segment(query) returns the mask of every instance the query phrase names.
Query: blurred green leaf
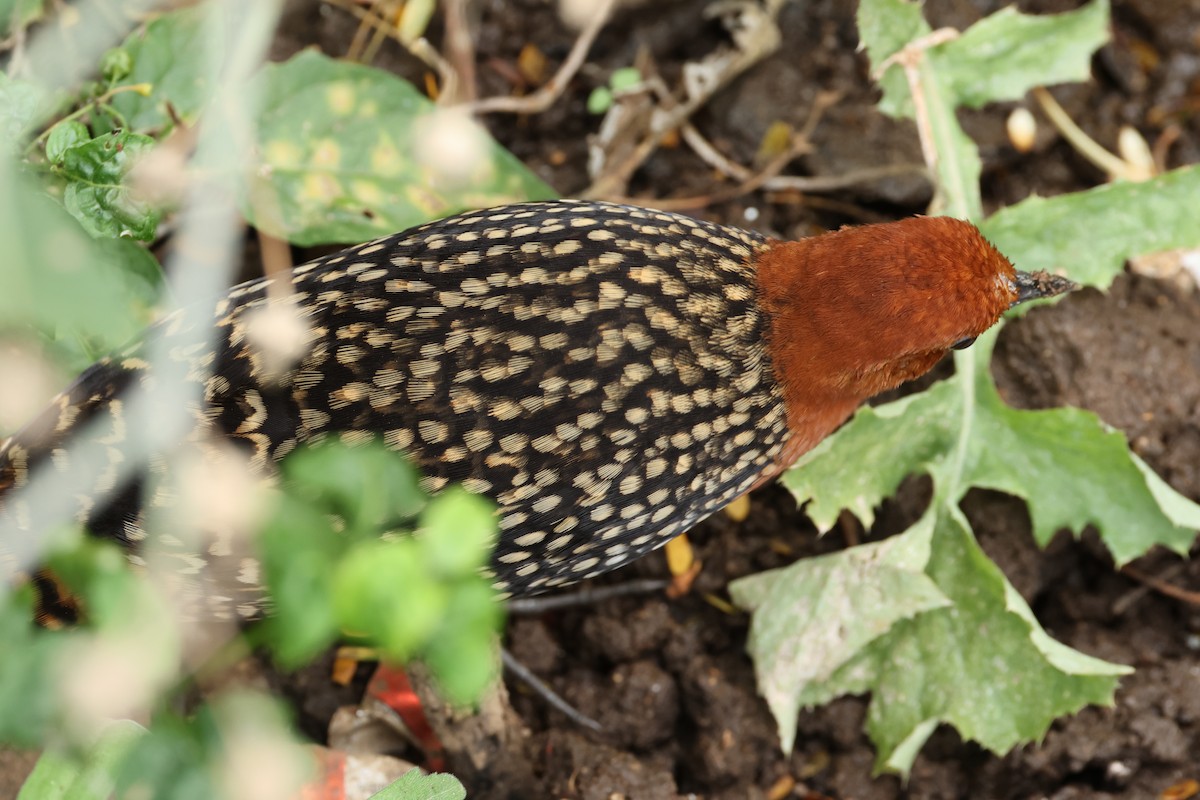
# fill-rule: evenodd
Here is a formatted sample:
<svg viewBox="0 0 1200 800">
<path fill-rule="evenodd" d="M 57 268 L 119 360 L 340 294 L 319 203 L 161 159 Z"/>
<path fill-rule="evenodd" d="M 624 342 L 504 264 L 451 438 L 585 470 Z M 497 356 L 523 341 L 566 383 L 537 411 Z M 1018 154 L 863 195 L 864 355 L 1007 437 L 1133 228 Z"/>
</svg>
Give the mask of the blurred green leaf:
<svg viewBox="0 0 1200 800">
<path fill-rule="evenodd" d="M 496 669 L 489 648 L 503 612 L 479 569 L 489 557 L 496 526 L 492 504 L 455 486 L 429 502 L 417 484 L 417 474 L 402 454 L 376 444 L 351 446 L 332 440 L 298 450 L 283 462 L 284 492 L 276 511 L 260 536 L 264 569 L 275 605 L 275 614 L 262 624 L 265 635 L 283 665 L 296 666 L 311 658 L 341 631 L 366 639 L 394 660 L 431 656 L 437 674 L 456 698 L 473 699 Z M 397 531 L 413 527 L 415 515 L 423 509 L 420 537 Z M 465 662 L 451 657 L 457 647 L 467 654 Z"/>
<path fill-rule="evenodd" d="M 339 631 L 333 608 L 334 569 L 347 547 L 346 539 L 333 530 L 331 521 L 325 512 L 311 503 L 294 497 L 278 503 L 275 511 L 259 536 L 264 573 L 274 604 L 274 613 L 262 623 L 264 634 L 273 646 L 277 658 L 286 667 L 295 668 L 309 661 L 332 642 Z"/>
<path fill-rule="evenodd" d="M 1033 197 L 993 214 L 979 228 L 1018 268 L 1029 271 L 1044 270 L 1064 273 L 1079 282 L 1106 289 L 1130 257 L 1178 248 L 1200 246 L 1200 227 L 1196 223 L 1196 210 L 1200 202 L 1200 165 L 1178 169 L 1144 182 L 1117 182 L 1085 191 L 1048 198 Z"/>
<path fill-rule="evenodd" d="M 371 796 L 370 800 L 465 800 L 466 790 L 453 775 L 437 774 L 424 775 L 419 769 L 415 768 L 388 786 Z"/>
<path fill-rule="evenodd" d="M 45 10 L 45 0 L 0 0 L 0 38 L 7 38 L 15 31 L 25 27 L 44 16 Z"/>
<path fill-rule="evenodd" d="M 7 150 L 14 150 L 22 144 L 38 112 L 41 102 L 41 94 L 33 84 L 19 79 L 10 78 L 7 74 L 0 72 L 0 155 Z"/>
<path fill-rule="evenodd" d="M 342 517 L 353 533 L 374 537 L 385 529 L 417 515 L 426 504 L 426 496 L 419 486 L 417 472 L 402 454 L 389 450 L 379 441 L 353 448 L 333 440 L 306 448 L 287 460 L 283 471 L 296 494 Z"/>
<path fill-rule="evenodd" d="M 128 61 L 133 65 L 112 87 L 144 83 L 151 85 L 151 93 L 121 92 L 112 98 L 111 104 L 123 117 L 130 128 L 138 133 L 160 132 L 173 126 L 176 117 L 190 124 L 196 120 L 212 98 L 216 82 L 216 67 L 224 60 L 226 43 L 206 30 L 205 17 L 211 7 L 207 4 L 200 4 L 161 15 L 130 36 L 120 47 L 125 56 L 113 54 L 106 56 L 106 65 Z"/>
<path fill-rule="evenodd" d="M 598 86 L 591 91 L 588 97 L 586 105 L 588 113 L 595 115 L 603 114 L 610 109 L 614 101 L 614 97 L 611 89 L 605 86 Z"/>
<path fill-rule="evenodd" d="M 457 486 L 443 491 L 430 502 L 420 517 L 419 528 L 433 569 L 443 576 L 454 577 L 470 575 L 485 565 L 496 542 L 498 530 L 494 504 Z"/>
<path fill-rule="evenodd" d="M 210 708 L 204 705 L 192 719 L 186 721 L 174 715 L 160 714 L 151 723 L 148 734 L 134 741 L 118 773 L 118 797 L 152 796 L 156 800 L 209 800 L 220 796 L 208 763 L 211 752 L 215 750 L 219 735 Z"/>
<path fill-rule="evenodd" d="M 145 599 L 139 591 L 125 557 L 115 543 L 80 536 L 75 538 L 71 545 L 53 550 L 47 560 L 47 566 L 51 572 L 77 595 L 86 599 L 86 612 L 89 620 L 102 628 L 128 618 L 130 610 L 137 605 L 138 600 Z"/>
<path fill-rule="evenodd" d="M 89 142 L 92 138 L 90 131 L 84 124 L 75 120 L 64 120 L 51 128 L 45 144 L 46 157 L 53 164 L 60 164 L 63 160 L 67 149 Z"/>
<path fill-rule="evenodd" d="M 92 236 L 114 238 L 131 236 L 141 240 L 154 239 L 161 213 L 133 197 L 126 178 L 138 158 L 153 147 L 154 141 L 149 137 L 127 131 L 118 131 L 67 147 L 61 153 L 58 170 L 68 180 L 64 195 L 64 205 Z"/>
<path fill-rule="evenodd" d="M 296 743 L 286 712 L 278 700 L 247 691 L 234 691 L 219 695 L 185 720 L 173 714 L 159 714 L 146 734 L 135 741 L 119 773 L 117 798 L 149 797 L 155 800 L 208 800 L 230 796 L 229 787 L 243 789 L 262 785 L 284 797 L 295 797 L 308 765 L 306 751 Z"/>
<path fill-rule="evenodd" d="M 362 542 L 356 545 L 337 566 L 334 578 L 334 601 L 337 618 L 343 629 L 369 638 L 390 658 L 402 661 L 410 659 L 426 645 L 448 608 L 450 593 L 445 583 L 437 578 L 428 568 L 427 555 L 415 539 L 405 538 L 399 540 Z"/>
<path fill-rule="evenodd" d="M 27 326 L 44 332 L 51 340 L 87 342 L 102 353 L 130 341 L 145 325 L 146 300 L 155 296 L 159 287 L 148 279 L 151 271 L 158 272 L 151 257 L 131 242 L 100 243 L 85 235 L 76 222 L 10 164 L 0 163 L 0 240 L 5 241 L 6 257 L 0 261 L 0 326 L 11 327 Z"/>
<path fill-rule="evenodd" d="M 117 720 L 105 727 L 97 741 L 82 756 L 63 753 L 56 750 L 46 750 L 21 788 L 16 800 L 107 800 L 113 796 L 119 770 L 137 740 L 146 734 L 146 729 L 131 720 Z"/>
<path fill-rule="evenodd" d="M 364 241 L 464 209 L 487 207 L 509 202 L 554 197 L 554 193 L 465 114 L 436 107 L 407 82 L 382 70 L 333 60 L 309 49 L 283 64 L 268 65 L 261 76 L 262 101 L 257 144 L 262 162 L 243 199 L 246 216 L 257 226 L 299 245 Z"/>
<path fill-rule="evenodd" d="M 636 67 L 625 67 L 614 70 L 610 78 L 609 84 L 613 91 L 618 93 L 632 89 L 640 84 L 642 80 L 641 72 Z"/>
<path fill-rule="evenodd" d="M 451 702 L 462 704 L 475 702 L 500 674 L 499 652 L 494 636 L 504 627 L 504 608 L 497 600 L 495 591 L 480 577 L 474 576 L 455 585 L 440 628 L 424 649 L 421 658 L 432 670 L 446 696 Z"/>
<path fill-rule="evenodd" d="M 128 50 L 121 48 L 114 48 L 103 56 L 100 67 L 101 74 L 110 85 L 114 85 L 126 77 L 132 72 L 134 64 L 133 56 Z"/>
<path fill-rule="evenodd" d="M 26 747 L 42 746 L 45 742 L 52 722 L 56 720 L 60 712 L 59 670 L 67 647 L 73 637 L 50 634 L 34 626 L 34 591 L 28 585 L 17 592 L 0 592 L 0 641 L 4 642 L 5 654 L 0 660 L 0 708 L 5 710 L 0 716 L 0 741 Z"/>
</svg>

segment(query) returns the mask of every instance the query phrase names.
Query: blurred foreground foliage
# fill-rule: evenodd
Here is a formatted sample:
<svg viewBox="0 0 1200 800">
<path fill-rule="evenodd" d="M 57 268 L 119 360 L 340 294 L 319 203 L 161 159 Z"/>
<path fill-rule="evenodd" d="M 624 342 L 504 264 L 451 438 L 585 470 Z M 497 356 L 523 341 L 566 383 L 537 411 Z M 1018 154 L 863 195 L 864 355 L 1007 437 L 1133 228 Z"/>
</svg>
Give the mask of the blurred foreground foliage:
<svg viewBox="0 0 1200 800">
<path fill-rule="evenodd" d="M 466 208 L 554 196 L 552 191 L 468 117 L 440 110 L 402 78 L 307 51 L 284 63 L 265 65 L 239 94 L 255 99 L 244 153 L 218 165 L 216 176 L 187 160 L 197 141 L 232 119 L 220 100 L 228 64 L 266 46 L 221 34 L 242 24 L 237 2 L 212 0 L 151 17 L 105 54 L 83 85 L 46 87 L 38 74 L 0 73 L 0 127 L 5 151 L 0 166 L 0 230 L 9 251 L 0 264 L 0 338 L 69 374 L 130 343 L 171 302 L 158 260 L 148 247 L 169 237 L 196 176 L 218 181 L 256 227 L 298 245 L 359 242 Z M 70 630 L 48 631 L 35 627 L 30 587 L 0 596 L 0 629 L 5 651 L 0 670 L 0 740 L 46 749 L 21 798 L 133 798 L 292 797 L 315 763 L 299 741 L 285 707 L 276 699 L 249 692 L 221 692 L 185 717 L 178 712 L 191 685 L 183 654 L 188 631 L 167 613 L 149 577 L 131 572 L 117 547 L 66 530 L 43 555 L 48 566 L 80 601 L 84 620 Z M 407 460 L 377 443 L 347 445 L 333 439 L 293 453 L 284 462 L 257 540 L 264 578 L 273 599 L 271 618 L 249 631 L 244 645 L 264 649 L 285 669 L 300 668 L 337 640 L 348 637 L 390 661 L 422 660 L 454 702 L 471 704 L 498 675 L 497 635 L 504 614 L 481 570 L 497 536 L 493 504 L 454 486 L 429 497 Z M 379 796 L 389 798 L 462 797 L 452 777 L 410 774 Z M 5 30 L 23 29 L 51 12 L 43 2 L 10 1 L 0 7 Z M 30 35 L 91 37 L 63 13 L 28 31 Z M 108 719 L 137 714 L 149 727 Z"/>
</svg>

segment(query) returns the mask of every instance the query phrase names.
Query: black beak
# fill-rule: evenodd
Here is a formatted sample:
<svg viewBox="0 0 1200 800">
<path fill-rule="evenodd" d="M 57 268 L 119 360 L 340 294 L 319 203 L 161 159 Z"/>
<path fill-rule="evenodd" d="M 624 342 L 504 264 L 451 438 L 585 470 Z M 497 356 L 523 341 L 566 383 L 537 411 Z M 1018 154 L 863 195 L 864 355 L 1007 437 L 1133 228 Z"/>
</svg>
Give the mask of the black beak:
<svg viewBox="0 0 1200 800">
<path fill-rule="evenodd" d="M 1044 271 L 1029 273 L 1017 270 L 1015 274 L 1015 284 L 1018 295 L 1010 307 L 1015 306 L 1030 300 L 1052 297 L 1081 288 L 1078 284 L 1064 277 L 1052 275 Z"/>
</svg>

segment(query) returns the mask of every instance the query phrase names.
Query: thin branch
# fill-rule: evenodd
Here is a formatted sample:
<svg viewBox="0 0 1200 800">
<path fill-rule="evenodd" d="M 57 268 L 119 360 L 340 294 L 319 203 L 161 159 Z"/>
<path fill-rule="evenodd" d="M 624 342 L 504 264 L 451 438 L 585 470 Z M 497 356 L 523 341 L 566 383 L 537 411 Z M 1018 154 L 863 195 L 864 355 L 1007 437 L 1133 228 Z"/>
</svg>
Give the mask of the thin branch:
<svg viewBox="0 0 1200 800">
<path fill-rule="evenodd" d="M 674 106 L 655 110 L 647 131 L 621 162 L 607 167 L 579 197 L 592 199 L 612 197 L 623 194 L 632 175 L 658 147 L 663 137 L 669 132 L 679 128 L 721 88 L 778 48 L 781 38 L 775 16 L 778 12 L 779 5 L 763 7 L 753 3 L 733 2 L 713 5 L 725 13 L 739 9 L 745 12 L 740 27 L 728 22 L 735 44 L 733 49 L 720 49 L 698 62 L 684 64 L 684 82 L 688 96 L 686 100 L 679 102 Z"/>
<path fill-rule="evenodd" d="M 331 4 L 359 18 L 364 24 L 384 32 L 399 43 L 411 54 L 419 59 L 427 66 L 436 72 L 441 83 L 441 96 L 453 97 L 457 90 L 458 76 L 455 70 L 441 55 L 424 36 L 407 43 L 401 36 L 397 27 L 369 10 L 361 8 L 351 0 L 325 0 Z"/>
<path fill-rule="evenodd" d="M 603 727 L 599 723 L 576 709 L 571 705 L 531 671 L 512 656 L 507 650 L 502 648 L 501 653 L 502 662 L 506 670 L 525 683 L 537 694 L 553 707 L 578 725 L 596 732 L 603 732 Z"/>
<path fill-rule="evenodd" d="M 930 115 L 927 107 L 925 94 L 921 86 L 919 68 L 927 50 L 955 39 L 961 34 L 953 28 L 942 28 L 914 40 L 879 64 L 872 76 L 878 82 L 892 65 L 898 65 L 903 69 L 914 105 L 914 118 L 917 125 L 923 157 L 931 173 L 936 174 L 939 157 L 936 148 Z"/>
<path fill-rule="evenodd" d="M 1200 606 L 1200 592 L 1185 590 L 1170 583 L 1166 580 L 1149 574 L 1130 566 L 1125 566 L 1119 571 L 1164 595 L 1179 600 L 1193 606 Z"/>
<path fill-rule="evenodd" d="M 834 191 L 865 183 L 870 183 L 881 179 L 911 175 L 929 176 L 928 170 L 923 164 L 907 163 L 865 168 L 837 175 L 823 176 L 781 176 L 768 180 L 763 187 L 766 191 L 774 191 L 826 192 Z"/>
<path fill-rule="evenodd" d="M 611 598 L 652 593 L 664 590 L 670 585 L 670 581 L 659 579 L 640 579 L 618 584 L 589 589 L 585 589 L 566 594 L 529 598 L 511 599 L 506 602 L 509 612 L 515 615 L 531 615 L 569 608 L 592 605 Z"/>
<path fill-rule="evenodd" d="M 443 48 L 448 62 L 457 76 L 457 96 L 450 99 L 450 102 L 474 102 L 478 97 L 475 58 L 475 48 L 470 26 L 470 6 L 473 0 L 442 0 L 445 18 L 445 32 L 443 38 Z"/>
<path fill-rule="evenodd" d="M 536 114 L 548 110 L 565 90 L 567 85 L 583 64 L 592 45 L 601 30 L 608 21 L 616 4 L 616 0 L 597 0 L 593 15 L 573 46 L 567 58 L 553 77 L 535 92 L 521 97 L 507 96 L 487 98 L 467 105 L 467 110 L 475 114 L 497 113 Z"/>
<path fill-rule="evenodd" d="M 1107 173 L 1111 178 L 1133 180 L 1137 178 L 1129 164 L 1100 145 L 1079 127 L 1050 93 L 1044 87 L 1036 87 L 1033 92 L 1043 111 L 1061 134 L 1074 149 L 1090 162 Z"/>
</svg>

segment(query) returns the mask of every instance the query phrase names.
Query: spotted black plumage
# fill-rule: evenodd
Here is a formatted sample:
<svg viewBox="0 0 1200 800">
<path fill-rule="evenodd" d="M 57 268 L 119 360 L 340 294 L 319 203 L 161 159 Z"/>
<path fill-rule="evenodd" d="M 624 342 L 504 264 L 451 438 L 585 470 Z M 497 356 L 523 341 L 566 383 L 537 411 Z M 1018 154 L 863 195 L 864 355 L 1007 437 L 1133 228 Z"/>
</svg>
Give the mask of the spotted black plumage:
<svg viewBox="0 0 1200 800">
<path fill-rule="evenodd" d="M 666 542 L 753 486 L 775 463 L 789 436 L 784 405 L 767 350 L 768 326 L 756 297 L 754 259 L 769 244 L 763 237 L 670 214 L 620 205 L 564 201 L 510 206 L 463 214 L 368 243 L 295 269 L 291 299 L 309 330 L 307 350 L 287 372 L 270 375 L 245 323 L 269 301 L 267 279 L 234 287 L 216 309 L 217 351 L 182 354 L 205 379 L 206 406 L 196 417 L 251 453 L 255 467 L 264 472 L 299 444 L 334 434 L 352 442 L 373 435 L 416 459 L 431 491 L 457 481 L 499 503 L 501 536 L 492 565 L 497 586 L 510 594 L 528 594 L 603 573 Z M 0 450 L 0 484 L 19 482 L 29 459 L 19 440 Z M 111 396 L 86 401 L 77 390 L 55 404 L 59 414 L 111 407 Z M 144 376 L 144 364 L 128 358 L 97 367 L 97 375 Z M 140 536 L 137 519 L 108 520 L 106 533 L 134 541 Z M 257 575 L 240 552 L 231 573 L 254 590 Z M 256 604 L 239 597 L 235 604 L 242 616 L 257 613 Z M 48 423 L 65 433 L 74 423 Z"/>
</svg>

